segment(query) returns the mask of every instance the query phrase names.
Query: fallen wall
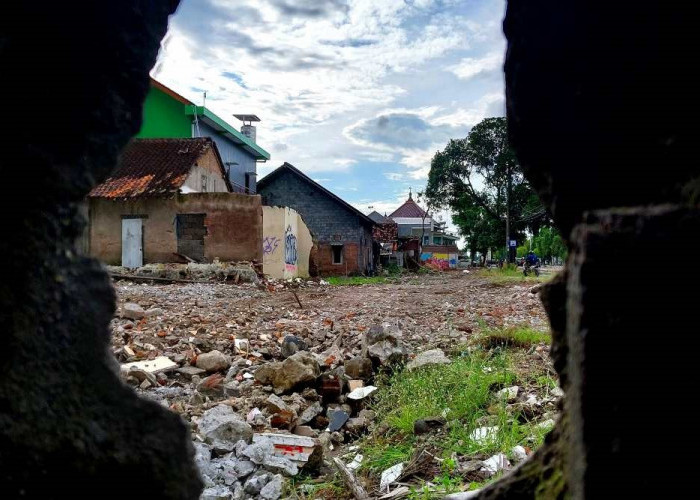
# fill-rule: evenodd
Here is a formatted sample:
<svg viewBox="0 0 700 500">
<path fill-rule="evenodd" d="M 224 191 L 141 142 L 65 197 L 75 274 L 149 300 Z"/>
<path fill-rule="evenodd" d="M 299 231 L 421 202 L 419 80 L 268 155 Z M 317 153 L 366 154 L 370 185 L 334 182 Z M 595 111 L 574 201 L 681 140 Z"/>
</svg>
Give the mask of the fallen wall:
<svg viewBox="0 0 700 500">
<path fill-rule="evenodd" d="M 224 261 L 262 260 L 262 209 L 260 197 L 233 193 L 195 193 L 176 195 L 170 198 L 144 198 L 126 201 L 95 198 L 90 199 L 90 254 L 108 264 L 121 265 L 122 234 L 121 225 L 123 216 L 142 216 L 143 234 L 143 260 L 144 264 L 179 262 L 176 229 L 176 215 L 181 214 L 205 214 L 204 223 L 206 230 L 204 237 L 204 260 L 210 262 L 217 258 Z"/>
<path fill-rule="evenodd" d="M 275 207 L 263 206 L 263 234 L 262 243 L 263 263 L 263 272 L 273 278 L 284 279 L 309 276 L 309 260 L 312 244 L 312 237 L 300 215 L 293 209 L 286 207 Z"/>
</svg>

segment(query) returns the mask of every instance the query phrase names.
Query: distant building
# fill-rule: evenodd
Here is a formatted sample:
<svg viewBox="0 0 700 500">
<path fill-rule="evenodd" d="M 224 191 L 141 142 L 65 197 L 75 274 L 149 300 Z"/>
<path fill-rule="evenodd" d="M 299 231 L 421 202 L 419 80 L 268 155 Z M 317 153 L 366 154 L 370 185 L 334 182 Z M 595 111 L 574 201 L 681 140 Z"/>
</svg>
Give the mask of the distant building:
<svg viewBox="0 0 700 500">
<path fill-rule="evenodd" d="M 197 106 L 192 102 L 152 78 L 151 86 L 144 105 L 142 127 L 136 138 L 186 138 L 209 137 L 216 143 L 227 175 L 235 192 L 252 194 L 256 193 L 257 163 L 269 160 L 271 155 L 256 144 L 256 131 L 252 123 L 260 120 L 254 115 L 234 115 L 245 124 L 238 130 L 203 106 Z"/>
<path fill-rule="evenodd" d="M 318 250 L 310 265 L 323 275 L 338 275 L 370 272 L 374 266 L 374 255 L 372 237 L 373 221 L 361 212 L 322 186 L 311 179 L 289 163 L 285 163 L 258 182 L 258 191 L 263 197 L 264 205 L 290 207 L 299 213 L 311 232 Z"/>
<path fill-rule="evenodd" d="M 398 238 L 401 243 L 400 249 L 413 248 L 410 241 L 418 241 L 421 247 L 420 261 L 425 262 L 429 261 L 443 267 L 456 267 L 458 259 L 458 249 L 456 245 L 458 237 L 447 232 L 445 222 L 437 221 L 414 201 L 409 191 L 409 198 L 388 217 L 398 224 Z"/>
<path fill-rule="evenodd" d="M 374 211 L 367 216 L 375 223 L 373 230 L 373 238 L 375 242 L 375 263 L 384 266 L 389 266 L 392 262 L 403 268 L 403 255 L 398 256 L 396 252 L 398 249 L 398 225 L 393 220 L 386 216 L 382 216 L 379 212 Z"/>
<path fill-rule="evenodd" d="M 133 139 L 121 154 L 116 168 L 109 178 L 92 189 L 87 198 L 89 224 L 87 232 L 87 252 L 108 264 L 119 265 L 131 268 L 139 267 L 145 263 L 196 262 L 256 260 L 262 262 L 262 206 L 260 197 L 233 193 L 215 142 L 208 138 L 190 138 L 186 139 Z"/>
</svg>

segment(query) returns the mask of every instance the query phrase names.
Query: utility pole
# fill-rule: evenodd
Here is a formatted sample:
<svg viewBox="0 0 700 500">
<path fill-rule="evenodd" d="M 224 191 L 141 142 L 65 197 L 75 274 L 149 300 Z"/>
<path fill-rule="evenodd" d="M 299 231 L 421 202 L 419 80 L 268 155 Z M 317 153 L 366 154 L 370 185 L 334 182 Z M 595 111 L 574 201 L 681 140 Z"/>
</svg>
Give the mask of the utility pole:
<svg viewBox="0 0 700 500">
<path fill-rule="evenodd" d="M 505 246 L 506 254 L 506 262 L 511 263 L 510 252 L 510 202 L 511 180 L 511 172 L 509 164 L 506 171 L 507 177 L 507 184 L 505 196 L 506 204 L 506 248 Z"/>
</svg>

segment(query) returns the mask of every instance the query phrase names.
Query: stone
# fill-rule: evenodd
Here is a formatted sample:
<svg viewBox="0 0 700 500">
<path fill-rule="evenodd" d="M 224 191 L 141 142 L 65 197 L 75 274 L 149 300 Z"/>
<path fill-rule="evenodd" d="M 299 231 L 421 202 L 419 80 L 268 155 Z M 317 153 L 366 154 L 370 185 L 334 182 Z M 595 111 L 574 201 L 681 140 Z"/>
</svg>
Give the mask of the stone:
<svg viewBox="0 0 700 500">
<path fill-rule="evenodd" d="M 199 500 L 233 500 L 233 494 L 230 489 L 225 486 L 218 485 L 213 487 L 205 489 L 199 498 Z"/>
<path fill-rule="evenodd" d="M 360 416 L 348 419 L 347 423 L 345 425 L 347 431 L 354 435 L 358 435 L 367 431 L 369 423 L 365 417 Z"/>
<path fill-rule="evenodd" d="M 517 398 L 519 391 L 519 386 L 512 386 L 499 390 L 495 395 L 498 400 L 507 401 L 505 402 L 511 403 L 517 400 Z"/>
<path fill-rule="evenodd" d="M 249 460 L 238 460 L 235 466 L 235 471 L 239 479 L 243 479 L 253 473 L 256 469 L 256 464 Z"/>
<path fill-rule="evenodd" d="M 364 387 L 364 382 L 361 380 L 349 380 L 348 383 L 348 389 L 351 393 L 357 389 Z"/>
<path fill-rule="evenodd" d="M 255 371 L 255 379 L 264 385 L 271 385 L 276 389 L 283 391 L 288 391 L 295 387 L 305 383 L 313 382 L 320 374 L 320 367 L 316 359 L 311 353 L 304 351 L 300 351 L 281 362 L 273 362 L 262 366 Z"/>
<path fill-rule="evenodd" d="M 218 350 L 214 350 L 207 353 L 204 353 L 197 356 L 196 367 L 204 370 L 210 373 L 226 370 L 230 365 L 229 358 Z"/>
<path fill-rule="evenodd" d="M 139 305 L 135 303 L 125 303 L 122 307 L 122 317 L 127 318 L 133 320 L 139 320 L 145 317 L 145 312 L 143 308 Z"/>
<path fill-rule="evenodd" d="M 351 379 L 358 379 L 366 381 L 370 379 L 373 375 L 373 368 L 371 360 L 369 358 L 361 357 L 356 357 L 349 360 L 345 361 L 344 366 L 346 375 Z"/>
<path fill-rule="evenodd" d="M 236 472 L 235 467 L 237 463 L 237 460 L 233 454 L 228 454 L 222 457 L 212 460 L 208 468 L 207 473 L 216 484 L 224 484 L 231 487 L 238 479 L 238 475 Z"/>
<path fill-rule="evenodd" d="M 337 431 L 341 429 L 349 419 L 349 413 L 345 411 L 341 410 L 336 410 L 331 413 L 330 418 L 330 422 L 327 430 L 331 432 Z"/>
<path fill-rule="evenodd" d="M 316 401 L 305 410 L 302 413 L 298 420 L 298 425 L 303 425 L 308 423 L 312 421 L 315 417 L 323 412 L 323 407 L 320 402 Z"/>
<path fill-rule="evenodd" d="M 445 418 L 441 416 L 435 416 L 433 417 L 428 417 L 416 420 L 414 423 L 414 434 L 424 434 L 436 429 L 443 427 L 447 422 Z"/>
<path fill-rule="evenodd" d="M 262 471 L 258 471 L 247 479 L 244 484 L 243 488 L 245 492 L 251 495 L 258 495 L 265 485 L 272 479 L 272 475 L 270 473 Z"/>
<path fill-rule="evenodd" d="M 318 431 L 308 426 L 303 425 L 299 425 L 294 428 L 293 433 L 297 435 L 314 438 L 318 436 Z"/>
<path fill-rule="evenodd" d="M 299 472 L 296 464 L 290 460 L 284 457 L 281 457 L 270 454 L 271 455 L 266 455 L 262 464 L 264 468 L 274 473 L 281 473 L 288 476 L 296 476 Z"/>
<path fill-rule="evenodd" d="M 186 365 L 181 367 L 176 370 L 176 372 L 181 374 L 187 378 L 191 380 L 194 375 L 199 376 L 207 372 L 203 369 L 199 368 L 190 365 Z"/>
<path fill-rule="evenodd" d="M 292 335 L 285 336 L 281 345 L 281 353 L 283 358 L 288 358 L 298 352 L 307 350 L 307 346 L 305 342 L 300 338 L 296 336 Z"/>
<path fill-rule="evenodd" d="M 425 366 L 451 363 L 442 350 L 438 349 L 434 349 L 432 350 L 425 351 L 419 354 L 411 361 L 407 365 L 407 370 L 413 370 Z"/>
<path fill-rule="evenodd" d="M 266 403 L 267 409 L 272 413 L 278 413 L 284 411 L 288 411 L 289 409 L 287 405 L 279 396 L 272 394 L 267 398 Z"/>
<path fill-rule="evenodd" d="M 149 308 L 149 309 L 145 311 L 145 316 L 148 317 L 153 317 L 162 316 L 164 313 L 163 309 L 159 308 Z"/>
<path fill-rule="evenodd" d="M 195 456 L 194 455 L 195 464 L 199 470 L 202 474 L 206 474 L 209 468 L 210 463 L 211 459 L 211 448 L 207 444 L 200 442 L 194 442 Z"/>
<path fill-rule="evenodd" d="M 280 498 L 282 494 L 283 479 L 281 475 L 277 474 L 260 490 L 260 497 L 266 500 L 276 500 Z"/>
<path fill-rule="evenodd" d="M 231 443 L 232 448 L 240 439 L 249 443 L 253 436 L 253 429 L 239 415 L 234 412 L 230 406 L 224 405 L 217 405 L 204 413 L 198 423 L 199 434 L 202 435 L 207 443 L 213 444 L 221 441 Z"/>
<path fill-rule="evenodd" d="M 274 445 L 269 439 L 261 438 L 247 447 L 242 453 L 242 455 L 248 457 L 254 463 L 260 465 L 264 463 L 266 458 L 274 453 Z"/>
<path fill-rule="evenodd" d="M 526 449 L 522 446 L 518 445 L 511 449 L 511 456 L 515 464 L 523 461 L 527 459 L 528 455 Z"/>
<path fill-rule="evenodd" d="M 368 347 L 367 353 L 370 358 L 380 365 L 390 364 L 403 362 L 408 355 L 408 351 L 400 341 L 384 340 Z"/>
</svg>

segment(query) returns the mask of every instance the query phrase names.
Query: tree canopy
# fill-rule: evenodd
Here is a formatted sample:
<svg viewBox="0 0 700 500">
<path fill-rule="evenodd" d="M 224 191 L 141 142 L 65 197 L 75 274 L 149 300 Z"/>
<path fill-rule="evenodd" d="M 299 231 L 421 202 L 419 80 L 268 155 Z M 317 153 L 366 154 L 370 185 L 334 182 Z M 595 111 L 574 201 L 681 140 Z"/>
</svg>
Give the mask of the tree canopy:
<svg viewBox="0 0 700 500">
<path fill-rule="evenodd" d="M 449 208 L 453 214 L 453 221 L 466 241 L 472 256 L 478 251 L 484 256 L 488 248 L 497 249 L 505 248 L 505 228 L 506 214 L 510 215 L 510 237 L 523 243 L 526 231 L 537 234 L 541 226 L 548 223 L 548 217 L 538 198 L 525 178 L 514 152 L 507 141 L 506 118 L 487 118 L 472 128 L 466 138 L 450 140 L 445 149 L 436 153 L 432 159 L 425 196 L 435 208 Z"/>
</svg>

